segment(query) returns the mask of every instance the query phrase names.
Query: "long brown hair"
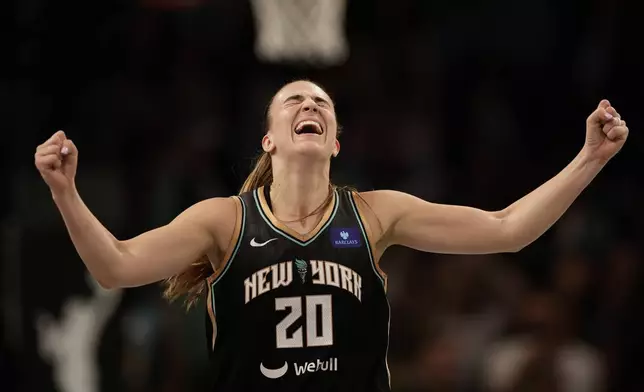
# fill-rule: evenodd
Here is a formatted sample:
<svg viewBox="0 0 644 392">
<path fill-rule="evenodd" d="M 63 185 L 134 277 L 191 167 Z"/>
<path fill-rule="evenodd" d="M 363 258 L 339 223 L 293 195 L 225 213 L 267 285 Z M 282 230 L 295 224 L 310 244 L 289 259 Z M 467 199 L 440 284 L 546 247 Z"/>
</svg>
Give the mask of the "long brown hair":
<svg viewBox="0 0 644 392">
<path fill-rule="evenodd" d="M 171 301 L 171 302 L 185 295 L 185 305 L 187 310 L 191 308 L 207 291 L 208 287 L 207 279 L 215 272 L 207 256 L 205 254 L 184 271 L 165 280 L 165 284 L 164 297 Z M 273 176 L 271 157 L 269 153 L 263 151 L 256 160 L 254 167 L 242 186 L 239 193 L 240 194 L 272 184 Z M 333 199 L 333 189 L 337 188 L 330 183 L 330 191 L 328 196 L 322 204 L 312 212 L 301 219 L 304 219 L 317 214 L 326 208 Z M 269 110 L 273 100 L 272 98 L 265 110 L 264 121 L 264 133 L 268 131 L 270 124 L 270 114 Z M 337 134 L 338 138 L 342 129 L 338 125 Z"/>
<path fill-rule="evenodd" d="M 205 255 L 193 263 L 184 271 L 165 280 L 165 284 L 164 297 L 172 302 L 182 296 L 186 295 L 185 304 L 186 308 L 189 309 L 207 292 L 207 278 L 214 273 L 212 266 L 208 257 Z M 241 194 L 270 184 L 272 181 L 272 171 L 271 158 L 268 153 L 263 152 L 258 158 L 253 169 L 245 181 L 239 193 Z"/>
</svg>

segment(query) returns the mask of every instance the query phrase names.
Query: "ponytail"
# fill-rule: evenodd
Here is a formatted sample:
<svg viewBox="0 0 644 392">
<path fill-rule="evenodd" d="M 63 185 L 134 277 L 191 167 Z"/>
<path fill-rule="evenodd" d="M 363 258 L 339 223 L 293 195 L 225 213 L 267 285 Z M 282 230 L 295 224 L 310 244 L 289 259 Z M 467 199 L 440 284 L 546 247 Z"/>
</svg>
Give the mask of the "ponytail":
<svg viewBox="0 0 644 392">
<path fill-rule="evenodd" d="M 273 177 L 272 167 L 270 154 L 264 151 L 263 151 L 257 160 L 254 168 L 241 187 L 240 194 L 257 189 L 263 186 L 269 185 L 272 183 Z"/>
<path fill-rule="evenodd" d="M 165 284 L 164 297 L 171 302 L 182 296 L 186 295 L 185 304 L 188 311 L 207 291 L 207 278 L 211 276 L 214 271 L 208 258 L 205 254 L 184 271 L 165 280 Z M 240 194 L 271 184 L 273 177 L 270 153 L 262 152 L 256 162 L 255 166 L 244 183 L 239 193 Z"/>
</svg>

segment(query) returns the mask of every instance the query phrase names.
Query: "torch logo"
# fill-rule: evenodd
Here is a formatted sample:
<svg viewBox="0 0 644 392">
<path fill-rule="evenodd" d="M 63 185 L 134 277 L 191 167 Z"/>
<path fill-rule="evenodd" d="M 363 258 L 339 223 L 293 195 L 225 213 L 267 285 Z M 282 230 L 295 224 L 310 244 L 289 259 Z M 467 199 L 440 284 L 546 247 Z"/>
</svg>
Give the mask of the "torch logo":
<svg viewBox="0 0 644 392">
<path fill-rule="evenodd" d="M 295 260 L 295 265 L 297 269 L 299 275 L 302 281 L 302 283 L 305 283 L 306 276 L 308 268 L 308 266 L 307 262 L 301 259 L 297 258 Z"/>
</svg>

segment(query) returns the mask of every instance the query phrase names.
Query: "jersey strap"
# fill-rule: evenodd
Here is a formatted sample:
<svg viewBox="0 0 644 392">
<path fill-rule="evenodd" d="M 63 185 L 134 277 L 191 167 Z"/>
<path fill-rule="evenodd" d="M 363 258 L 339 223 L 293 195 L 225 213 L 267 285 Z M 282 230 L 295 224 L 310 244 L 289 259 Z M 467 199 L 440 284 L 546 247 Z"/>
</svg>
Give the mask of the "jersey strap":
<svg viewBox="0 0 644 392">
<path fill-rule="evenodd" d="M 239 250 L 246 224 L 246 208 L 245 203 L 241 197 L 236 196 L 234 197 L 237 212 L 234 230 L 225 254 L 220 263 L 218 268 L 207 279 L 208 294 L 207 297 L 207 309 L 213 329 L 212 340 L 212 348 L 214 348 L 216 332 L 216 314 L 214 296 L 214 287 L 229 269 L 235 257 Z"/>
</svg>

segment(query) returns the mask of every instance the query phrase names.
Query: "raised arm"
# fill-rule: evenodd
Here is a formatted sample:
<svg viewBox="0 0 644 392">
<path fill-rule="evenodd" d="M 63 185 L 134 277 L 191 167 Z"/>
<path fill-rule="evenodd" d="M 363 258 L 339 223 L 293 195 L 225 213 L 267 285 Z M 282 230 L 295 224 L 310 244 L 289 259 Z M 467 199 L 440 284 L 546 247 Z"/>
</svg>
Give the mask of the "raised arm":
<svg viewBox="0 0 644 392">
<path fill-rule="evenodd" d="M 182 271 L 203 255 L 207 255 L 215 264 L 218 257 L 226 251 L 225 247 L 234 228 L 237 204 L 233 198 L 216 198 L 201 202 L 187 209 L 169 224 L 124 241 L 116 239 L 98 220 L 85 205 L 77 192 L 73 182 L 76 170 L 77 150 L 73 144 L 62 132 L 58 132 L 37 149 L 35 160 L 38 168 L 51 190 L 53 198 L 65 222 L 68 231 L 78 253 L 90 272 L 99 283 L 105 288 L 138 286 L 161 280 Z"/>
<path fill-rule="evenodd" d="M 183 212 L 170 223 L 127 240 L 118 240 L 104 227 L 85 205 L 76 192 L 70 196 L 55 199 L 71 238 L 78 253 L 90 272 L 101 285 L 106 288 L 139 286 L 162 280 L 180 272 L 204 255 L 208 255 L 212 262 L 217 263 L 233 230 L 235 219 L 236 204 L 233 198 L 218 198 L 206 200 L 194 205 Z"/>
<path fill-rule="evenodd" d="M 520 250 L 538 238 L 555 223 L 613 155 L 621 148 L 628 134 L 628 129 L 615 110 L 605 99 L 588 118 L 586 144 L 574 160 L 558 174 L 535 190 L 503 210 L 497 211 L 484 211 L 476 208 L 430 203 L 404 193 L 392 191 L 377 191 L 362 193 L 362 197 L 377 217 L 379 230 L 376 234 L 377 248 L 381 251 L 391 245 L 397 244 L 424 251 L 443 253 L 476 254 L 508 252 Z"/>
</svg>

